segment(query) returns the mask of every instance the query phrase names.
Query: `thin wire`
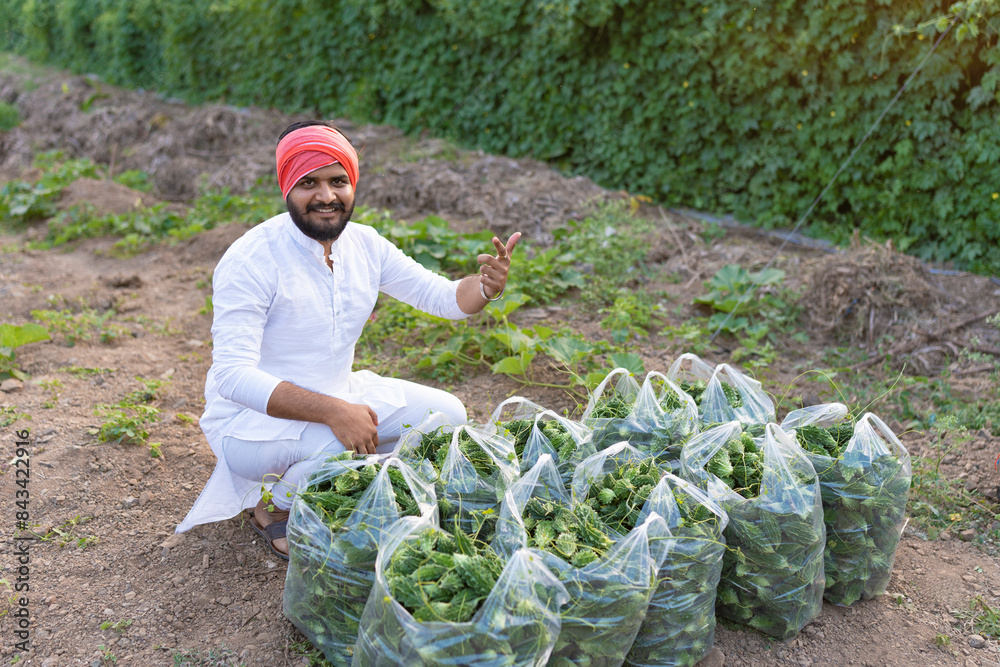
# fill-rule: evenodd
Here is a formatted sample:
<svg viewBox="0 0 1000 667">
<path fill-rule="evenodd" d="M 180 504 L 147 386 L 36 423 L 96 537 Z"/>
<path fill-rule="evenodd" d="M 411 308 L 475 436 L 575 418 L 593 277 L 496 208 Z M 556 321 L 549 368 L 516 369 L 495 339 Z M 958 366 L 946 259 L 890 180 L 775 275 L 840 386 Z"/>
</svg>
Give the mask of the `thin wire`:
<svg viewBox="0 0 1000 667">
<path fill-rule="evenodd" d="M 845 161 L 839 168 L 824 188 L 801 217 L 788 235 L 784 239 L 772 258 L 758 274 L 758 278 L 741 297 L 734 308 L 728 313 L 714 333 L 709 337 L 708 342 L 712 342 L 718 335 L 740 307 L 755 291 L 758 287 L 765 271 L 773 264 L 783 249 L 829 190 L 842 172 L 843 172 L 876 129 L 886 115 L 917 75 L 963 13 L 959 11 L 948 26 L 941 34 L 931 48 L 901 87 Z"/>
</svg>

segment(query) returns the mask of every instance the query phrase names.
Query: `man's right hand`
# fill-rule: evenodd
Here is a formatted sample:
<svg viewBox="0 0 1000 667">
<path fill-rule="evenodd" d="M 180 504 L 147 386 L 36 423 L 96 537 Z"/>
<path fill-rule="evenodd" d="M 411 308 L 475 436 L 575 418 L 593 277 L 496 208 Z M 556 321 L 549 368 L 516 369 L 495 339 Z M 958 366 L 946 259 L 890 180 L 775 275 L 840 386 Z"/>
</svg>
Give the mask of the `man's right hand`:
<svg viewBox="0 0 1000 667">
<path fill-rule="evenodd" d="M 336 416 L 331 420 L 326 422 L 333 433 L 346 448 L 360 454 L 374 454 L 378 445 L 378 418 L 376 413 L 368 406 L 360 404 L 351 404 L 338 399 L 339 405 Z"/>
<path fill-rule="evenodd" d="M 267 406 L 267 414 L 274 417 L 326 424 L 345 448 L 359 454 L 374 454 L 378 445 L 378 416 L 368 405 L 349 403 L 341 399 L 309 391 L 283 380 L 272 393 Z"/>
</svg>

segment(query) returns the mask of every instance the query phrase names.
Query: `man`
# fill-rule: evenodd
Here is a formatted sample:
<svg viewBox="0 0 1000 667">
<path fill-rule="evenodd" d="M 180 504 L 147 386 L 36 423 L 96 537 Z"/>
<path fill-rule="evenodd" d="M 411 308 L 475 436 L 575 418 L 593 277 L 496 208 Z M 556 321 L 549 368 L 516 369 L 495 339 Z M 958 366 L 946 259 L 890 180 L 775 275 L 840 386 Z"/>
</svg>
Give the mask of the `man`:
<svg viewBox="0 0 1000 667">
<path fill-rule="evenodd" d="M 250 524 L 263 536 L 274 553 L 287 560 L 286 521 L 293 491 L 328 455 L 349 449 L 361 454 L 390 452 L 405 425 L 417 424 L 432 411 L 444 412 L 455 424 L 467 420 L 463 403 L 447 392 L 398 379 L 382 378 L 368 371 L 352 372 L 355 345 L 381 291 L 436 316 L 458 320 L 477 312 L 504 293 L 512 252 L 521 234 L 515 232 L 505 244 L 493 237 L 496 255 L 479 254 L 480 274 L 451 281 L 420 266 L 371 228 L 351 222 L 359 173 L 357 154 L 346 137 L 328 122 L 309 121 L 292 124 L 279 138 L 276 154 L 278 181 L 288 210 L 249 231 L 232 245 L 220 261 L 213 276 L 213 363 L 206 381 L 206 409 L 200 423 L 218 462 L 211 478 L 177 531 L 182 533 L 199 524 L 228 518 L 256 504 Z M 271 513 L 261 498 L 262 481 L 275 481 Z"/>
</svg>

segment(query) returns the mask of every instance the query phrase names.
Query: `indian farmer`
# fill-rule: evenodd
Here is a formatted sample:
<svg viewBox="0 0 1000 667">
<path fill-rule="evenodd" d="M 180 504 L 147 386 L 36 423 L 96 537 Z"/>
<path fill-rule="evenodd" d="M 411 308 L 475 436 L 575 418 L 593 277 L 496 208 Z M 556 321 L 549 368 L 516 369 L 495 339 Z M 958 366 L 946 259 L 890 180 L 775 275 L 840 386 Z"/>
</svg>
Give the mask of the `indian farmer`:
<svg viewBox="0 0 1000 667">
<path fill-rule="evenodd" d="M 286 522 L 294 490 L 327 456 L 346 450 L 362 454 L 390 452 L 406 425 L 417 424 L 435 410 L 459 424 L 467 419 L 463 402 L 445 391 L 352 368 L 355 347 L 380 291 L 433 315 L 453 319 L 465 318 L 503 295 L 518 231 L 504 243 L 494 236 L 495 254 L 479 254 L 480 273 L 453 281 L 422 267 L 369 227 L 351 222 L 359 173 L 357 153 L 346 137 L 329 122 L 308 121 L 291 124 L 279 138 L 276 153 L 278 182 L 288 210 L 249 230 L 228 249 L 215 269 L 213 280 L 213 363 L 206 380 L 206 409 L 199 423 L 218 461 L 209 481 L 176 532 L 184 532 L 197 525 L 229 518 L 254 505 L 251 524 L 278 556 L 287 559 Z M 273 480 L 273 505 L 269 509 L 262 500 L 262 481 Z"/>
</svg>

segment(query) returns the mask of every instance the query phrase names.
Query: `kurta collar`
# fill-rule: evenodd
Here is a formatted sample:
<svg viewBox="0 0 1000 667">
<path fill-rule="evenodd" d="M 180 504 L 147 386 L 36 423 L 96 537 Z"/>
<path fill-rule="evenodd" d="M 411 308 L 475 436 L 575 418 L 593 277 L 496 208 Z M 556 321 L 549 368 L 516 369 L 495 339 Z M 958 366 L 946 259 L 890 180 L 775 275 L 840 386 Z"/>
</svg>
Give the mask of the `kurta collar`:
<svg viewBox="0 0 1000 667">
<path fill-rule="evenodd" d="M 290 215 L 286 212 L 284 216 L 283 224 L 285 229 L 295 242 L 311 255 L 315 257 L 320 261 L 325 261 L 324 249 L 322 244 L 302 233 L 292 220 Z M 338 256 L 341 243 L 339 243 L 352 223 L 348 221 L 348 226 L 338 239 L 332 243 L 330 257 L 335 258 Z"/>
</svg>

